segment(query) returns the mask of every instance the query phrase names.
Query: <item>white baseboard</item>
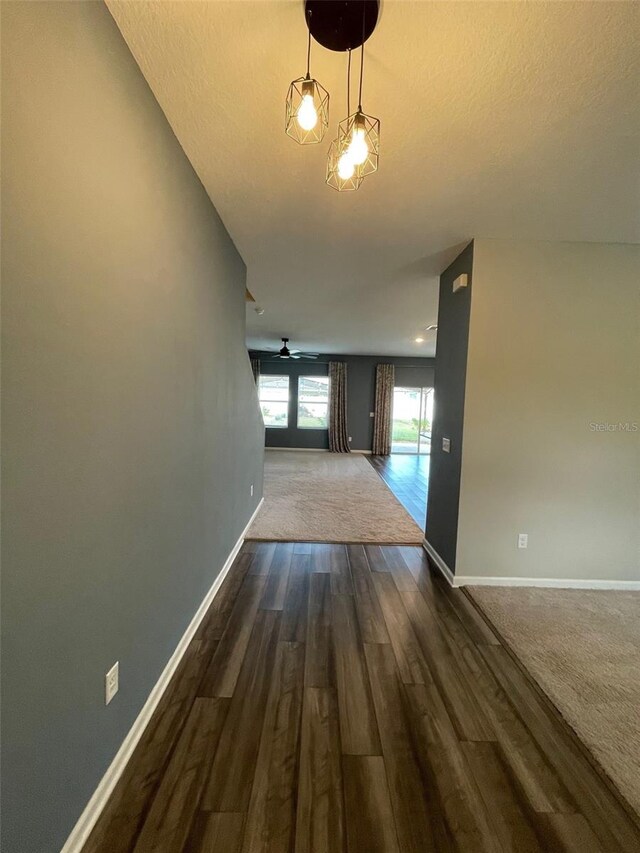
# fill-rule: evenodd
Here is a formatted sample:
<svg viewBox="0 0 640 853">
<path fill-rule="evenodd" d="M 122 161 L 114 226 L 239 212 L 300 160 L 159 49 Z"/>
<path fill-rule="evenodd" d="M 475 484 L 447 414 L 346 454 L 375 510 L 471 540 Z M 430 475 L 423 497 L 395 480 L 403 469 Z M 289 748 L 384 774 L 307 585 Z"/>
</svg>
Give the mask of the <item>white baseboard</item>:
<svg viewBox="0 0 640 853">
<path fill-rule="evenodd" d="M 452 586 L 457 586 L 455 575 L 442 558 L 425 537 L 422 544 L 426 552 L 436 565 L 447 581 Z"/>
<path fill-rule="evenodd" d="M 302 452 L 314 452 L 327 453 L 332 452 L 328 449 L 324 448 L 312 448 L 290 447 L 265 447 L 266 451 Z M 359 454 L 371 455 L 372 451 L 370 450 L 353 449 L 349 452 Z"/>
<path fill-rule="evenodd" d="M 192 639 L 231 567 L 243 543 L 246 534 L 262 505 L 265 498 L 262 498 L 226 560 L 220 572 L 214 581 L 180 640 L 107 770 L 62 848 L 61 853 L 80 853 L 114 789 L 142 735 Z"/>
<path fill-rule="evenodd" d="M 470 585 L 483 586 L 528 587 L 580 589 L 607 590 L 624 590 L 631 591 L 640 590 L 640 581 L 622 581 L 595 579 L 537 578 L 503 577 L 468 576 L 455 575 L 425 537 L 423 541 L 423 547 L 451 586 L 456 588 Z"/>
<path fill-rule="evenodd" d="M 502 577 L 464 576 L 456 576 L 454 586 L 460 587 L 469 585 L 482 586 L 527 587 L 580 589 L 605 590 L 620 590 L 635 591 L 640 590 L 640 581 L 621 581 L 597 579 L 537 578 Z"/>
</svg>

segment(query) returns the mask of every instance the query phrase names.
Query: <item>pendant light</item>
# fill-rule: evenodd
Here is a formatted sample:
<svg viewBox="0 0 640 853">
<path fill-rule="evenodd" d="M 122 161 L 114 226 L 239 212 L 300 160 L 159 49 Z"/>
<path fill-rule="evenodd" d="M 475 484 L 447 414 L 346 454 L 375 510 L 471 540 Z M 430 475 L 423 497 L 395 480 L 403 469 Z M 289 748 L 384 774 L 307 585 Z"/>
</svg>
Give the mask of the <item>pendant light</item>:
<svg viewBox="0 0 640 853">
<path fill-rule="evenodd" d="M 311 30 L 309 27 L 308 36 L 307 65 L 306 75 L 291 82 L 287 95 L 286 106 L 285 133 L 301 145 L 321 143 L 328 126 L 329 120 L 329 94 L 320 83 L 310 76 Z M 311 10 L 308 13 L 310 19 Z"/>
<path fill-rule="evenodd" d="M 353 164 L 356 174 L 362 179 L 378 170 L 380 138 L 380 122 L 378 118 L 365 114 L 362 108 L 362 97 L 364 58 L 364 42 L 361 47 L 361 56 L 358 107 L 355 113 L 349 116 L 339 124 L 338 135 L 339 143 Z"/>
<path fill-rule="evenodd" d="M 341 192 L 357 190 L 364 179 L 357 173 L 355 163 L 340 135 L 340 126 L 337 138 L 333 140 L 329 149 L 327 163 L 326 183 L 334 189 Z M 350 113 L 350 83 L 351 49 L 348 53 L 347 76 L 347 113 Z"/>
</svg>

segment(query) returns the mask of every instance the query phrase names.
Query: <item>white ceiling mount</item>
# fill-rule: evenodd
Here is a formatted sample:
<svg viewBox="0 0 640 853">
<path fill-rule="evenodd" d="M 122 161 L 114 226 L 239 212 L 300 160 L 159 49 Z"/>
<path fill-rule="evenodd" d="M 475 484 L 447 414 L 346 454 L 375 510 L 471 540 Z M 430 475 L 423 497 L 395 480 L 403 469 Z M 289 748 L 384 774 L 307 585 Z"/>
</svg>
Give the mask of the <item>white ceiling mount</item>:
<svg viewBox="0 0 640 853">
<path fill-rule="evenodd" d="M 460 275 L 454 280 L 453 285 L 453 292 L 456 292 L 461 289 L 467 287 L 468 283 L 468 276 L 466 273 Z"/>
</svg>

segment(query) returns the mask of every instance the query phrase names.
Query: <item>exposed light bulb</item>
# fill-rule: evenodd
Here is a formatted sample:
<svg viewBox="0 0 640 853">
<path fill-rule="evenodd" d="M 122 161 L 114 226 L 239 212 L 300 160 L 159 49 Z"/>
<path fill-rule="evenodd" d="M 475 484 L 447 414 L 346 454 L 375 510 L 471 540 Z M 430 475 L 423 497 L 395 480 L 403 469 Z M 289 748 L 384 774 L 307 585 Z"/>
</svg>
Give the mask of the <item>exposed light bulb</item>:
<svg viewBox="0 0 640 853">
<path fill-rule="evenodd" d="M 369 151 L 366 139 L 365 131 L 364 127 L 356 125 L 353 131 L 352 138 L 348 148 L 348 152 L 351 159 L 355 166 L 361 165 L 366 161 Z"/>
<path fill-rule="evenodd" d="M 340 179 L 347 180 L 351 178 L 355 171 L 355 166 L 350 156 L 348 151 L 341 155 L 338 161 L 338 175 Z"/>
<path fill-rule="evenodd" d="M 416 337 L 415 340 L 416 343 L 420 343 L 424 342 L 424 338 L 420 337 Z"/>
<path fill-rule="evenodd" d="M 314 103 L 313 96 L 307 93 L 308 94 L 303 95 L 300 106 L 297 113 L 297 121 L 301 128 L 306 131 L 311 131 L 317 123 L 318 117 Z"/>
</svg>

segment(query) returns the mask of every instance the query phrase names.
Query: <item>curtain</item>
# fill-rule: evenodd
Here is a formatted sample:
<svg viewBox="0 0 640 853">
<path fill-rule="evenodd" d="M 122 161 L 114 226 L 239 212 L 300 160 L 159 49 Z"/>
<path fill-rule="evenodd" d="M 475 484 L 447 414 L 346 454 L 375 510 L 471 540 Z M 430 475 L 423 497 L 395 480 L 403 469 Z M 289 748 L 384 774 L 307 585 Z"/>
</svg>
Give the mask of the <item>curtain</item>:
<svg viewBox="0 0 640 853">
<path fill-rule="evenodd" d="M 330 452 L 349 453 L 350 449 L 348 438 L 347 419 L 347 367 L 345 363 L 339 362 L 329 362 L 329 421 L 328 434 Z"/>
<path fill-rule="evenodd" d="M 375 455 L 389 455 L 391 451 L 391 423 L 394 382 L 394 366 L 390 364 L 378 364 L 376 370 L 375 404 L 374 413 L 374 428 L 372 452 Z"/>
<path fill-rule="evenodd" d="M 260 371 L 260 360 L 256 358 L 251 357 L 250 359 L 251 367 L 256 385 L 259 385 Z"/>
</svg>

